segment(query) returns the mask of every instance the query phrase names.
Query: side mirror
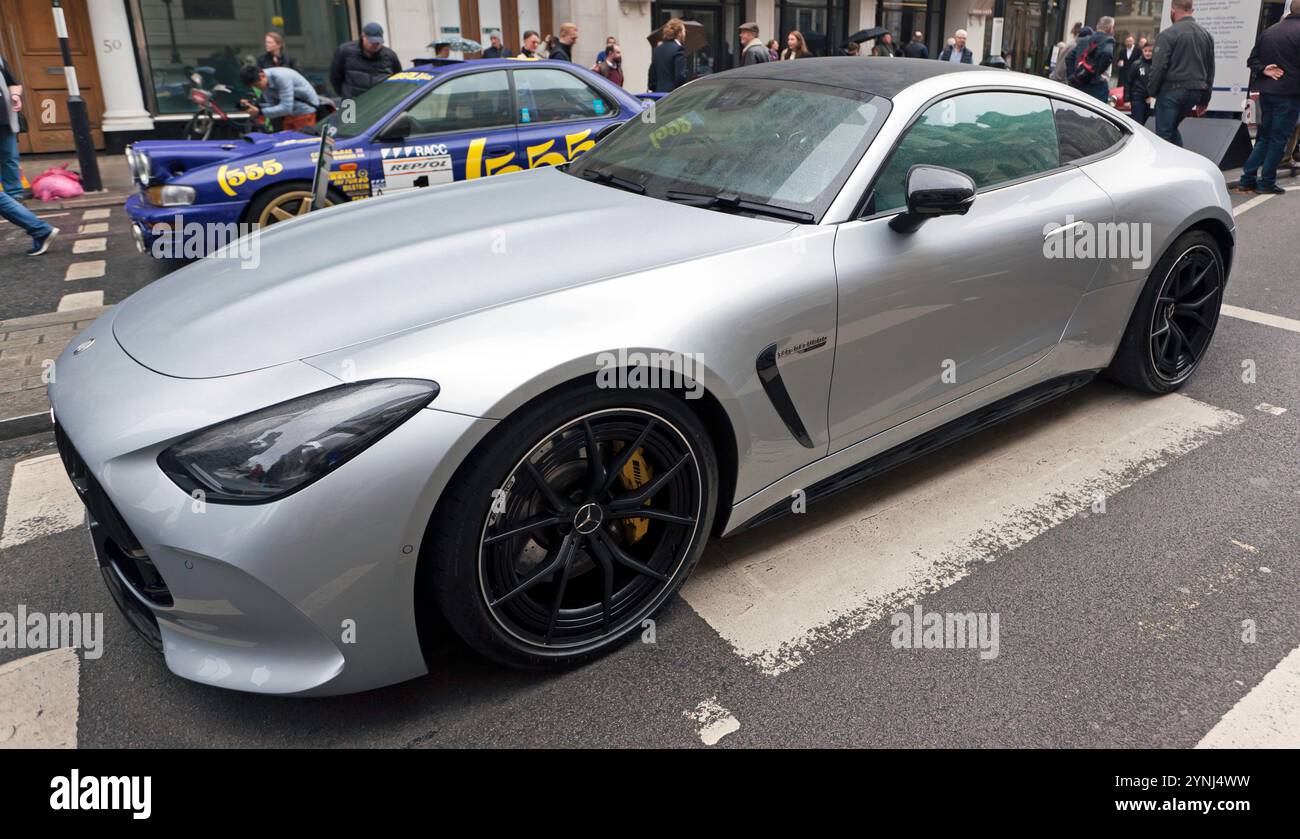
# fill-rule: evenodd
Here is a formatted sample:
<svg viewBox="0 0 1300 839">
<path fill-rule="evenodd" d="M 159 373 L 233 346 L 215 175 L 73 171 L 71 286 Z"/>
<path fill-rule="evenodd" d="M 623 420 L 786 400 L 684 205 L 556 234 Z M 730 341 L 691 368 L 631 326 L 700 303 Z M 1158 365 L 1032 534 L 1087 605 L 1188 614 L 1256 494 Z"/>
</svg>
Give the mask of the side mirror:
<svg viewBox="0 0 1300 839">
<path fill-rule="evenodd" d="M 907 211 L 891 220 L 890 227 L 898 233 L 912 233 L 930 218 L 949 215 L 966 215 L 976 199 L 976 185 L 970 177 L 958 171 L 943 167 L 916 165 L 909 170 L 907 177 Z"/>
<path fill-rule="evenodd" d="M 411 135 L 413 128 L 413 123 L 409 114 L 405 112 L 399 115 L 380 132 L 376 139 L 382 142 L 394 142 L 403 140 Z"/>
<path fill-rule="evenodd" d="M 622 125 L 622 123 L 612 123 L 605 126 L 596 133 L 594 140 L 594 142 L 598 143 L 606 137 L 610 135 Z"/>
</svg>

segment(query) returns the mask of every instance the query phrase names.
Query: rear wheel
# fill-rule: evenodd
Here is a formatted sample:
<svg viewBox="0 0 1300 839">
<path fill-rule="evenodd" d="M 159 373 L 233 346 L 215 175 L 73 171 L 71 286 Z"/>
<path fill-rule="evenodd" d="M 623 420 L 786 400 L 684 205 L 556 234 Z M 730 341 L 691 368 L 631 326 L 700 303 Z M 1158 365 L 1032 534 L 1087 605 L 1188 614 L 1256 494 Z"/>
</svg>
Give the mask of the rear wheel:
<svg viewBox="0 0 1300 839">
<path fill-rule="evenodd" d="M 434 516 L 421 569 L 422 595 L 432 601 L 460 637 L 479 652 L 512 666 L 536 667 L 571 663 L 603 653 L 633 632 L 675 592 L 697 562 L 711 529 L 718 479 L 715 453 L 699 420 L 672 395 L 582 388 L 546 396 L 503 424 L 459 469 Z"/>
<path fill-rule="evenodd" d="M 212 134 L 214 121 L 211 112 L 201 111 L 196 113 L 188 122 L 184 130 L 184 135 L 187 139 L 200 140 L 208 140 Z"/>
<path fill-rule="evenodd" d="M 1155 267 L 1133 313 L 1119 349 L 1107 372 L 1111 378 L 1140 390 L 1160 394 L 1177 390 L 1191 377 L 1204 357 L 1217 327 L 1226 277 L 1222 252 L 1216 240 L 1205 231 L 1190 231 L 1178 239 Z"/>
</svg>

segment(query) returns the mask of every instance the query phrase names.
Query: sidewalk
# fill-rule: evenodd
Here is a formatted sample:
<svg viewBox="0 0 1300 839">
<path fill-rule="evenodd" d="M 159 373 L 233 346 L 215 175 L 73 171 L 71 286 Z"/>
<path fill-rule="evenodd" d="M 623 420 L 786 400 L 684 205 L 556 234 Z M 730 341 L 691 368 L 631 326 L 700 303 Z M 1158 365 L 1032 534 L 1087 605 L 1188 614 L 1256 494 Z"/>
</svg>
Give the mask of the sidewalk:
<svg viewBox="0 0 1300 839">
<path fill-rule="evenodd" d="M 0 321 L 0 441 L 50 429 L 49 408 L 43 376 L 68 343 L 109 307 L 78 309 Z"/>
<path fill-rule="evenodd" d="M 103 187 L 102 191 L 85 194 L 77 198 L 60 201 L 43 202 L 33 198 L 26 202 L 28 208 L 37 213 L 48 211 L 105 206 L 120 206 L 137 189 L 131 178 L 124 154 L 110 155 L 99 152 L 97 159 Z M 29 183 L 39 175 L 51 168 L 59 167 L 66 163 L 71 171 L 81 172 L 76 154 L 45 154 L 41 155 L 23 155 L 20 160 L 22 171 Z"/>
</svg>

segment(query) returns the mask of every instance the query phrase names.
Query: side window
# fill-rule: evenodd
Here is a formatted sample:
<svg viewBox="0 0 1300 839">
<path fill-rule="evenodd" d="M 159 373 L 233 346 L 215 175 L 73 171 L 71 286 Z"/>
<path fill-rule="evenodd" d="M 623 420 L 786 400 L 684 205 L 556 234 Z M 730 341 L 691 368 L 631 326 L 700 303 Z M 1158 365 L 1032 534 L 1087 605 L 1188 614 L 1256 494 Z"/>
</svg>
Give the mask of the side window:
<svg viewBox="0 0 1300 839">
<path fill-rule="evenodd" d="M 530 68 L 514 71 L 518 102 L 518 121 L 521 125 L 606 117 L 617 111 L 617 105 L 583 81 L 567 71 L 556 69 Z"/>
<path fill-rule="evenodd" d="M 906 175 L 912 166 L 922 164 L 941 166 L 961 171 L 973 179 L 981 189 L 1058 168 L 1060 160 L 1051 104 L 1047 98 L 1029 94 L 988 92 L 961 95 L 946 99 L 931 106 L 909 130 L 880 175 L 875 186 L 872 213 L 904 208 L 906 204 Z"/>
<path fill-rule="evenodd" d="M 437 86 L 428 94 L 411 106 L 407 111 L 414 123 L 413 135 L 422 135 L 473 130 L 509 125 L 513 125 L 507 71 L 498 70 L 455 77 Z"/>
<path fill-rule="evenodd" d="M 1121 142 L 1124 137 L 1123 131 L 1108 119 L 1085 108 L 1066 102 L 1053 100 L 1055 122 L 1060 143 L 1061 163 L 1068 163 L 1104 152 Z"/>
</svg>

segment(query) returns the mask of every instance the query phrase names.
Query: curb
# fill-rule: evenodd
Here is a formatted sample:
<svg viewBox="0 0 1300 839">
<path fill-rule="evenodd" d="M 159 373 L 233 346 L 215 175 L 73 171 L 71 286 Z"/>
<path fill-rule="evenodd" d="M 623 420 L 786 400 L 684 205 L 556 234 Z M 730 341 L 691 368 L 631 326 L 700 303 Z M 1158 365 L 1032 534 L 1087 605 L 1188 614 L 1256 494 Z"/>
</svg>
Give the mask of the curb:
<svg viewBox="0 0 1300 839">
<path fill-rule="evenodd" d="M 47 411 L 4 419 L 0 419 L 0 442 L 34 434 L 53 431 L 52 415 Z"/>
</svg>

